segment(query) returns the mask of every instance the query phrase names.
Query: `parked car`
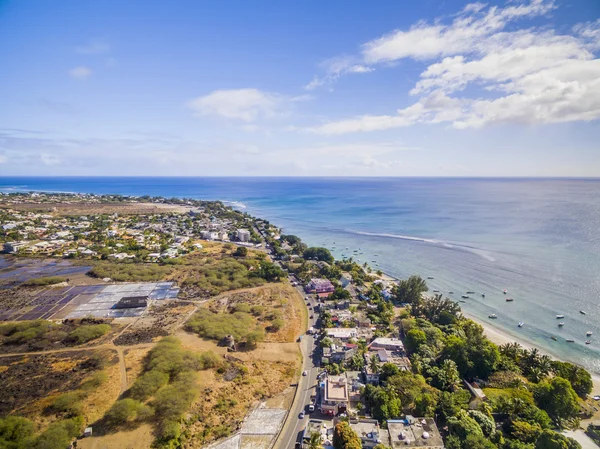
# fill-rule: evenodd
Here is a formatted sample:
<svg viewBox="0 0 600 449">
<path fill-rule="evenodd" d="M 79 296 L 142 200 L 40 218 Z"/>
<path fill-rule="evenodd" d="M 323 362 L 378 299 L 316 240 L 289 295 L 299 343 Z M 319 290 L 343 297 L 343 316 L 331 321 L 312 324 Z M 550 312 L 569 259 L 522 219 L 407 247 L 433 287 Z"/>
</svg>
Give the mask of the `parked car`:
<svg viewBox="0 0 600 449">
<path fill-rule="evenodd" d="M 299 419 L 303 419 L 305 417 L 305 413 L 304 412 L 300 412 L 299 417 Z"/>
<path fill-rule="evenodd" d="M 305 376 L 307 376 L 308 372 L 306 371 L 307 370 L 303 371 L 302 375 Z"/>
</svg>

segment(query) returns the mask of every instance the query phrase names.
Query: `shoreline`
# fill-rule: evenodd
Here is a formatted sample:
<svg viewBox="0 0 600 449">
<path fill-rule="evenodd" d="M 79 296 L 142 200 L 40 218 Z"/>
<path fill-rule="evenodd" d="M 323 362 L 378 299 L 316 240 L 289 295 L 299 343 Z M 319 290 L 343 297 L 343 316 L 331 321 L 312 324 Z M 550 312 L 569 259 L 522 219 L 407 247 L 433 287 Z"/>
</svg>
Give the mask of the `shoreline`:
<svg viewBox="0 0 600 449">
<path fill-rule="evenodd" d="M 463 310 L 462 313 L 466 318 L 470 319 L 483 327 L 486 337 L 495 344 L 499 346 L 510 343 L 516 342 L 526 349 L 537 348 L 541 353 L 549 356 L 555 360 L 568 362 L 567 361 L 549 352 L 522 338 L 515 337 L 497 326 L 483 321 L 475 316 Z M 600 375 L 590 372 L 593 383 L 593 389 L 589 396 L 600 395 Z"/>
</svg>

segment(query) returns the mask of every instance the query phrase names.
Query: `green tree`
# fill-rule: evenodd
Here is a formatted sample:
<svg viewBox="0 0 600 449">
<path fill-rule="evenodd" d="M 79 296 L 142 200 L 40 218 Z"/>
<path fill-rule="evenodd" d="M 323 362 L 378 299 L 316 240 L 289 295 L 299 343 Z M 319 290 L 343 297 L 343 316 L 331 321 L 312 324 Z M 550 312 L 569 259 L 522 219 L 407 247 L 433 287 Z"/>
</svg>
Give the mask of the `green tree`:
<svg viewBox="0 0 600 449">
<path fill-rule="evenodd" d="M 548 381 L 544 381 L 537 386 L 534 392 L 534 397 L 538 406 L 547 412 L 549 416 L 555 420 L 568 419 L 575 417 L 579 410 L 578 398 L 569 381 L 560 377 L 556 377 Z"/>
<path fill-rule="evenodd" d="M 9 449 L 22 449 L 29 448 L 32 442 L 34 431 L 34 426 L 32 422 L 25 418 L 17 416 L 8 416 L 4 418 L 0 418 L 0 448 Z"/>
<path fill-rule="evenodd" d="M 337 449 L 362 449 L 362 443 L 360 438 L 354 430 L 350 426 L 347 421 L 340 421 L 335 427 L 333 437 L 333 446 Z"/>
<path fill-rule="evenodd" d="M 420 276 L 414 275 L 405 280 L 401 280 L 392 290 L 392 296 L 395 303 L 404 303 L 415 304 L 421 301 L 421 294 L 429 290 L 426 283 Z"/>
<path fill-rule="evenodd" d="M 456 363 L 453 360 L 447 359 L 441 363 L 439 367 L 434 367 L 427 372 L 431 377 L 431 385 L 441 390 L 446 390 L 453 391 L 460 383 L 460 378 Z"/>
<path fill-rule="evenodd" d="M 559 433 L 548 429 L 545 429 L 541 434 L 535 444 L 535 449 L 581 449 L 581 446 L 578 442 Z"/>
<path fill-rule="evenodd" d="M 447 419 L 448 428 L 451 435 L 456 435 L 462 442 L 466 439 L 468 435 L 477 435 L 483 437 L 483 432 L 480 426 L 465 410 L 459 410 L 456 416 L 452 416 Z"/>
<path fill-rule="evenodd" d="M 582 398 L 584 398 L 591 393 L 593 386 L 593 382 L 590 373 L 583 368 L 568 362 L 556 361 L 551 361 L 551 369 L 556 376 L 566 379 L 570 382 L 574 391 Z"/>
<path fill-rule="evenodd" d="M 307 260 L 316 260 L 323 261 L 329 263 L 334 263 L 334 258 L 328 249 L 321 247 L 310 247 L 305 250 L 303 254 L 303 258 Z"/>
<path fill-rule="evenodd" d="M 310 434 L 309 449 L 322 449 L 322 439 L 321 434 L 317 432 L 314 432 Z"/>
<path fill-rule="evenodd" d="M 109 426 L 118 426 L 140 420 L 143 420 L 153 415 L 152 409 L 148 406 L 138 401 L 131 398 L 125 398 L 114 403 L 110 410 L 106 413 L 105 418 L 106 421 Z"/>
<path fill-rule="evenodd" d="M 496 449 L 497 447 L 495 444 L 485 438 L 485 437 L 478 434 L 469 434 L 467 436 L 462 444 L 462 449 Z"/>
<path fill-rule="evenodd" d="M 424 331 L 420 329 L 415 328 L 408 331 L 404 340 L 405 347 L 409 354 L 417 352 L 421 346 L 427 344 L 427 336 Z"/>
<path fill-rule="evenodd" d="M 324 337 L 320 342 L 320 346 L 323 348 L 329 348 L 331 347 L 333 343 L 332 339 L 328 337 Z"/>
<path fill-rule="evenodd" d="M 244 257 L 244 258 L 248 255 L 248 251 L 247 247 L 243 246 L 238 246 L 233 254 L 233 256 L 238 257 Z"/>
<path fill-rule="evenodd" d="M 396 418 L 401 414 L 402 408 L 401 400 L 395 390 L 391 387 L 378 387 L 371 385 L 366 385 L 362 392 L 362 396 L 366 403 L 371 409 L 371 413 L 374 418 L 381 422 L 391 419 Z"/>
</svg>

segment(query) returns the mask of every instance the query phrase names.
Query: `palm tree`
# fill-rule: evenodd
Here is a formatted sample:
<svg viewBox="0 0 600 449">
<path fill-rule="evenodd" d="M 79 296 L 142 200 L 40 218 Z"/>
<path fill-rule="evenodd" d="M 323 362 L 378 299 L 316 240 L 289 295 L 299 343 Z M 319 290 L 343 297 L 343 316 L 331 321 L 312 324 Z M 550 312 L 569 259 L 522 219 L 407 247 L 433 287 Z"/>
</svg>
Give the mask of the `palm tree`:
<svg viewBox="0 0 600 449">
<path fill-rule="evenodd" d="M 378 355 L 375 354 L 370 357 L 369 366 L 371 371 L 375 374 L 379 371 L 379 359 Z"/>
<path fill-rule="evenodd" d="M 312 432 L 310 438 L 309 445 L 309 449 L 322 449 L 322 438 L 320 434 L 316 432 Z"/>
</svg>

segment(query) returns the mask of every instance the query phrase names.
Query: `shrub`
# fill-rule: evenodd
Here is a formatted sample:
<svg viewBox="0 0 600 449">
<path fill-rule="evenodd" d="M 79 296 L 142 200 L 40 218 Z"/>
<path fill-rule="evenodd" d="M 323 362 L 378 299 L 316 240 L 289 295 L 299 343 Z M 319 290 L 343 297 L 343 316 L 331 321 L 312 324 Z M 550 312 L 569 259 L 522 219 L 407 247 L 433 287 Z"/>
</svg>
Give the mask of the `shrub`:
<svg viewBox="0 0 600 449">
<path fill-rule="evenodd" d="M 152 409 L 148 406 L 136 400 L 129 398 L 128 398 L 117 401 L 105 415 L 106 422 L 111 426 L 118 426 L 136 421 L 141 421 L 150 417 L 153 413 Z"/>
<path fill-rule="evenodd" d="M 102 371 L 99 371 L 94 373 L 87 379 L 81 384 L 81 389 L 88 391 L 93 390 L 97 388 L 103 384 L 108 380 L 108 376 L 106 372 Z"/>
<path fill-rule="evenodd" d="M 138 378 L 131 388 L 130 392 L 132 397 L 141 400 L 145 399 L 153 395 L 160 388 L 168 383 L 169 379 L 169 375 L 166 373 L 155 369 L 147 372 Z"/>
<path fill-rule="evenodd" d="M 111 330 L 111 326 L 107 324 L 97 324 L 95 325 L 82 325 L 77 328 L 68 335 L 67 341 L 78 344 L 82 344 L 95 339 L 99 338 L 107 333 Z"/>
<path fill-rule="evenodd" d="M 26 281 L 21 285 L 26 286 L 43 286 L 52 285 L 68 281 L 66 278 L 58 276 L 52 276 L 50 277 L 43 277 L 30 279 Z"/>
<path fill-rule="evenodd" d="M 8 416 L 5 418 L 0 418 L 0 447 L 10 449 L 18 449 L 30 447 L 34 431 L 34 426 L 32 422 L 25 418 L 17 416 Z"/>
<path fill-rule="evenodd" d="M 53 402 L 49 408 L 56 413 L 62 413 L 69 417 L 77 416 L 82 414 L 82 410 L 81 397 L 77 392 L 70 392 L 59 395 Z"/>
<path fill-rule="evenodd" d="M 231 335 L 237 340 L 242 340 L 248 335 L 249 331 L 255 327 L 256 321 L 251 315 L 243 312 L 236 312 L 232 314 L 219 313 L 215 313 L 207 309 L 201 309 L 193 315 L 187 323 L 187 329 L 199 334 L 201 337 L 221 341 L 226 335 Z"/>
<path fill-rule="evenodd" d="M 283 320 L 281 319 L 276 319 L 272 321 L 270 328 L 275 332 L 276 332 L 283 328 L 284 324 L 285 324 Z"/>
<path fill-rule="evenodd" d="M 63 420 L 51 424 L 37 439 L 33 447 L 36 449 L 49 449 L 64 448 L 68 447 L 72 439 L 79 434 L 83 426 L 83 421 L 81 417 L 71 419 Z"/>
</svg>

